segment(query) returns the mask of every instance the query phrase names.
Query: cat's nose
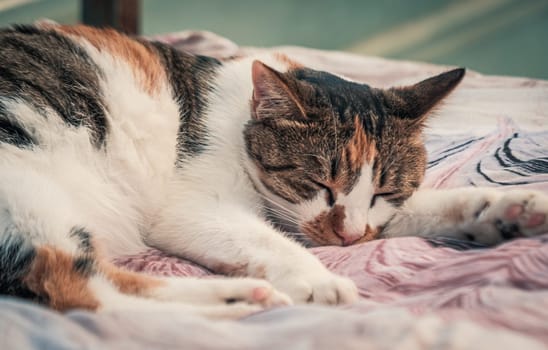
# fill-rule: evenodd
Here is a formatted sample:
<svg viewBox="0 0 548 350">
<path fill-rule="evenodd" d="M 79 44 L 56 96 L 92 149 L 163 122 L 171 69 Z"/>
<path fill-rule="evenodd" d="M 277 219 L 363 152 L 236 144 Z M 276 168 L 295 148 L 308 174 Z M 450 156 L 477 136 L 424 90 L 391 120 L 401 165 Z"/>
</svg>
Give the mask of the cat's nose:
<svg viewBox="0 0 548 350">
<path fill-rule="evenodd" d="M 362 237 L 363 237 L 363 233 L 346 231 L 347 230 L 343 230 L 339 231 L 336 231 L 337 236 L 341 238 L 343 242 L 343 246 L 347 246 L 351 245 L 357 241 Z"/>
<path fill-rule="evenodd" d="M 359 240 L 362 236 L 360 235 L 359 237 L 355 237 L 347 238 L 343 239 L 343 246 L 348 246 L 353 244 Z"/>
</svg>

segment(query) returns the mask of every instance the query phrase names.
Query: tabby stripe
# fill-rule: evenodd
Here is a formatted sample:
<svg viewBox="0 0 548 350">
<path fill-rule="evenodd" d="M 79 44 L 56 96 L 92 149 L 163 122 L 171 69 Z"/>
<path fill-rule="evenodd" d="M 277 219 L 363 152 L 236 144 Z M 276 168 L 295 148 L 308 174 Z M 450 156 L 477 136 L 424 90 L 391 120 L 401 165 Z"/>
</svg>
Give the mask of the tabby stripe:
<svg viewBox="0 0 548 350">
<path fill-rule="evenodd" d="M 36 250 L 24 240 L 22 233 L 16 231 L 15 228 L 11 227 L 9 232 L 3 232 L 0 244 L 0 294 L 32 299 L 36 298 L 36 294 L 29 290 L 23 281 L 23 279 L 27 274 L 36 255 Z"/>
<path fill-rule="evenodd" d="M 290 203 L 295 204 L 298 202 L 295 198 L 285 191 L 281 191 L 277 189 L 262 178 L 260 180 L 262 184 L 266 189 L 272 193 L 274 193 L 278 196 L 284 199 Z"/>
<path fill-rule="evenodd" d="M 179 104 L 179 115 L 180 122 L 178 136 L 178 158 L 176 163 L 180 166 L 185 160 L 202 152 L 207 142 L 207 130 L 203 119 L 207 104 L 207 95 L 212 88 L 211 84 L 217 70 L 221 65 L 220 61 L 213 58 L 202 56 L 196 56 L 179 51 L 165 44 L 156 42 L 142 44 L 153 46 L 158 53 L 173 90 L 173 97 Z"/>
<path fill-rule="evenodd" d="M 68 235 L 72 238 L 76 238 L 78 241 L 79 248 L 85 253 L 92 253 L 94 250 L 91 239 L 91 234 L 83 228 L 81 227 L 73 227 Z"/>
<path fill-rule="evenodd" d="M 9 116 L 3 109 L 1 102 L 0 104 L 0 142 L 6 143 L 14 145 L 18 147 L 27 147 L 36 144 L 36 140 L 15 120 L 14 120 L 13 116 Z"/>
<path fill-rule="evenodd" d="M 272 165 L 262 164 L 262 167 L 265 171 L 270 172 L 277 172 L 292 171 L 297 169 L 297 166 L 295 165 L 290 164 L 286 165 Z"/>
<path fill-rule="evenodd" d="M 94 257 L 87 255 L 83 256 L 80 256 L 74 259 L 73 264 L 74 271 L 78 273 L 80 275 L 85 278 L 88 278 L 96 273 L 96 269 Z"/>
<path fill-rule="evenodd" d="M 68 38 L 52 30 L 43 30 L 30 26 L 17 26 L 12 28 L 0 30 L 0 92 L 0 96 L 14 96 L 33 106 L 40 111 L 46 108 L 54 110 L 65 123 L 75 127 L 86 127 L 90 129 L 93 143 L 98 147 L 104 144 L 108 127 L 100 87 L 99 78 L 102 74 L 101 70 L 91 59 L 84 49 Z"/>
</svg>

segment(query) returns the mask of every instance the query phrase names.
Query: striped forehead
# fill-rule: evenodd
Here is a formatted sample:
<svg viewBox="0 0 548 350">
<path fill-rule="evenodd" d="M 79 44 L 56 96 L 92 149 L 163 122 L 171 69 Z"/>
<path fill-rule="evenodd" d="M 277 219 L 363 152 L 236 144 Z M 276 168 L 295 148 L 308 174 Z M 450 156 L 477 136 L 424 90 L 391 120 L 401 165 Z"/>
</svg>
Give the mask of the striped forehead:
<svg viewBox="0 0 548 350">
<path fill-rule="evenodd" d="M 348 157 L 349 165 L 353 170 L 361 169 L 365 163 L 371 163 L 376 154 L 375 138 L 366 133 L 359 116 L 355 116 L 354 121 L 354 134 L 342 152 Z"/>
</svg>

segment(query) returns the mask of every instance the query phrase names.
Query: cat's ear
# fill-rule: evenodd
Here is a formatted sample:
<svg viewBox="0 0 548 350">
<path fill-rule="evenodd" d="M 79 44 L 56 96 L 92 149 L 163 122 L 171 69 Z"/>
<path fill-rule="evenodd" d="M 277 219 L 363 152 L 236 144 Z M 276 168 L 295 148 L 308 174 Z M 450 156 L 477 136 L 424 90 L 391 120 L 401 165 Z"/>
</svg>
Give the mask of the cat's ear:
<svg viewBox="0 0 548 350">
<path fill-rule="evenodd" d="M 397 117 L 408 120 L 417 125 L 421 125 L 426 118 L 428 112 L 456 87 L 462 79 L 465 73 L 465 68 L 458 68 L 427 79 L 411 86 L 390 89 L 385 92 L 387 100 L 387 105 L 390 113 Z"/>
<path fill-rule="evenodd" d="M 306 118 L 305 110 L 294 93 L 288 85 L 281 73 L 266 65 L 259 61 L 255 60 L 252 65 L 253 94 L 251 103 L 252 115 L 254 119 L 260 119 L 277 117 L 294 118 Z"/>
</svg>

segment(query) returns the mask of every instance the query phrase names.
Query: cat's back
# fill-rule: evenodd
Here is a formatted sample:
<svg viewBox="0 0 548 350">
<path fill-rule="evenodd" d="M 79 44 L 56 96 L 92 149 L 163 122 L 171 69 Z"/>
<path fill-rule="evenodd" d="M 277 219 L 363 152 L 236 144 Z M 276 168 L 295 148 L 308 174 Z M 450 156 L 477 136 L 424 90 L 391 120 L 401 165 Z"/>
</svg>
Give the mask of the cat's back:
<svg viewBox="0 0 548 350">
<path fill-rule="evenodd" d="M 211 79 L 220 63 L 215 59 L 182 53 L 166 45 L 133 39 L 113 30 L 104 30 L 81 26 L 66 26 L 48 24 L 37 26 L 18 26 L 0 30 L 0 181 L 18 183 L 23 177 L 61 187 L 87 215 L 86 226 L 95 227 L 100 232 L 115 232 L 120 236 L 129 236 L 129 232 L 137 232 L 136 221 L 142 213 L 152 213 L 165 192 L 178 162 L 200 151 L 205 143 L 206 131 L 202 121 L 205 99 Z M 11 197 L 0 192 L 0 199 Z"/>
<path fill-rule="evenodd" d="M 2 141 L 22 145 L 51 143 L 48 139 L 56 135 L 48 135 L 46 131 L 64 125 L 68 127 L 85 127 L 91 142 L 98 147 L 104 146 L 119 122 L 131 123 L 141 128 L 137 110 L 146 113 L 148 109 L 153 110 L 164 104 L 164 117 L 177 116 L 177 108 L 171 100 L 170 92 L 166 83 L 165 72 L 157 56 L 143 45 L 116 32 L 82 27 L 49 25 L 45 26 L 18 26 L 2 30 L 0 34 L 0 103 L 3 119 L 13 123 L 10 129 L 3 127 L 5 136 Z M 55 133 L 60 137 L 65 137 L 64 133 Z"/>
<path fill-rule="evenodd" d="M 0 30 L 0 142 L 20 147 L 50 145 L 56 143 L 51 139 L 63 139 L 66 144 L 68 131 L 83 129 L 91 144 L 97 149 L 106 148 L 115 155 L 122 150 L 126 151 L 137 143 L 151 147 L 135 151 L 145 155 L 150 152 L 169 157 L 172 165 L 180 153 L 196 151 L 204 137 L 199 118 L 204 98 L 204 94 L 219 62 L 213 59 L 181 53 L 166 45 L 131 38 L 113 30 L 98 29 L 84 26 L 67 26 L 52 24 L 43 24 L 38 26 L 17 26 Z M 182 144 L 178 139 L 180 130 L 190 131 Z"/>
<path fill-rule="evenodd" d="M 111 256 L 143 250 L 139 232 L 148 226 L 148 219 L 162 204 L 162 198 L 169 188 L 177 162 L 202 149 L 206 132 L 201 120 L 205 94 L 219 62 L 213 59 L 182 53 L 166 45 L 131 38 L 112 30 L 104 30 L 81 26 L 45 25 L 37 26 L 18 26 L 0 30 L 0 185 L 0 206 L 26 207 L 32 202 L 34 211 L 58 210 L 92 231 L 107 249 L 104 254 Z M 44 242 L 65 242 L 64 237 L 54 236 L 68 231 L 55 229 L 41 238 Z M 21 224 L 33 230 L 32 221 L 22 219 Z M 58 222 L 49 220 L 47 225 Z"/>
</svg>

